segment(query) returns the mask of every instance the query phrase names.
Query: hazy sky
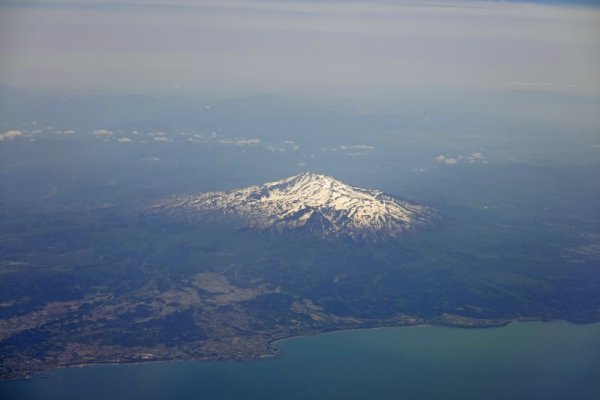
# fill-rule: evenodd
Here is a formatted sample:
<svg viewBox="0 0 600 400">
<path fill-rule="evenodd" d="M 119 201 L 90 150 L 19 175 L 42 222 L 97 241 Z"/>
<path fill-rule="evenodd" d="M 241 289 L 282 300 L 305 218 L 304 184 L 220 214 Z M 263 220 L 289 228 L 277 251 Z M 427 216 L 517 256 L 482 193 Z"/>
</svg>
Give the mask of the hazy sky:
<svg viewBox="0 0 600 400">
<path fill-rule="evenodd" d="M 126 0 L 122 1 L 0 1 L 0 83 L 35 88 L 104 92 L 189 93 L 245 94 L 259 92 L 365 93 L 403 85 L 419 85 L 482 89 L 541 89 L 561 92 L 600 95 L 600 8 L 499 2 L 411 1 L 352 2 L 336 1 L 248 1 L 232 0 L 207 1 Z"/>
</svg>

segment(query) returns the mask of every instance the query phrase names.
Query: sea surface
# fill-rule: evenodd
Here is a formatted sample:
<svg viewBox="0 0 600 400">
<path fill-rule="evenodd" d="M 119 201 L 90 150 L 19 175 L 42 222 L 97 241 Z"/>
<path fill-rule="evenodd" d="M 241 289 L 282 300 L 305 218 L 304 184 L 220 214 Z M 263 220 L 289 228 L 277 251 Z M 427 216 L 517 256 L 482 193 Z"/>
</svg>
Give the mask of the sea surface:
<svg viewBox="0 0 600 400">
<path fill-rule="evenodd" d="M 0 399 L 26 399 L 113 399 L 369 399 L 600 399 L 600 324 L 577 325 L 564 322 L 518 322 L 501 328 L 469 329 L 438 327 L 404 327 L 336 332 L 289 339 L 275 343 L 283 352 L 283 356 L 245 362 L 180 361 L 118 365 L 102 365 L 60 369 L 31 380 L 0 383 Z"/>
</svg>

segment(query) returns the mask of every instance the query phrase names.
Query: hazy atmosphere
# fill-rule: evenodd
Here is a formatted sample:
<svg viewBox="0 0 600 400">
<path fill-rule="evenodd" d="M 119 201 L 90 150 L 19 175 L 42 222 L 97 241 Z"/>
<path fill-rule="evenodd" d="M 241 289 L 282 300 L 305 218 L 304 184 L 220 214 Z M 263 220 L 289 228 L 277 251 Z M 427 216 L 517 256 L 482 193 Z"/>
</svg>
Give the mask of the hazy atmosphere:
<svg viewBox="0 0 600 400">
<path fill-rule="evenodd" d="M 600 10 L 590 7 L 489 1 L 369 1 L 153 1 L 42 1 L 3 1 L 0 6 L 0 47 L 4 56 L 0 62 L 0 73 L 3 83 L 35 89 L 52 89 L 101 93 L 187 93 L 219 96 L 269 92 L 368 95 L 379 95 L 406 85 L 438 86 L 482 90 L 545 90 L 562 93 L 600 95 L 600 84 L 597 72 L 600 68 Z"/>
<path fill-rule="evenodd" d="M 0 398 L 20 400 L 171 398 L 236 399 L 599 399 L 600 393 L 600 178 L 600 7 L 597 1 L 192 1 L 43 1 L 0 1 Z"/>
</svg>

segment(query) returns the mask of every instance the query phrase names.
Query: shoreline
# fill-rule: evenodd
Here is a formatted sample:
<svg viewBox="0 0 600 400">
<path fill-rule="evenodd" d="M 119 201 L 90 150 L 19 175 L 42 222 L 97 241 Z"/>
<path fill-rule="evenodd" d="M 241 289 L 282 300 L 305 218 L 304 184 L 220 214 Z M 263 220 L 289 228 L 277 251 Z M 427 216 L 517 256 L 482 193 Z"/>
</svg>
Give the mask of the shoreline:
<svg viewBox="0 0 600 400">
<path fill-rule="evenodd" d="M 465 326 L 444 324 L 437 321 L 422 322 L 413 324 L 403 324 L 375 326 L 361 328 L 357 327 L 325 330 L 321 331 L 303 334 L 298 334 L 281 337 L 267 342 L 272 351 L 257 355 L 238 359 L 234 357 L 226 355 L 211 357 L 167 358 L 140 360 L 136 360 L 87 362 L 67 364 L 53 366 L 34 374 L 30 376 L 4 379 L 0 379 L 0 384 L 4 382 L 29 381 L 39 379 L 53 379 L 48 374 L 59 369 L 72 368 L 82 368 L 90 366 L 98 366 L 105 365 L 109 366 L 128 365 L 138 365 L 154 363 L 199 361 L 202 362 L 238 362 L 242 363 L 259 361 L 270 358 L 284 356 L 284 352 L 275 346 L 281 342 L 298 338 L 329 334 L 341 334 L 349 332 L 379 330 L 390 328 L 429 328 L 440 327 L 464 329 L 481 329 L 502 328 L 517 323 L 543 322 L 544 323 L 563 323 L 575 325 L 579 325 L 600 324 L 600 321 L 594 321 L 581 323 L 560 319 L 526 318 L 519 317 L 514 319 L 501 321 L 490 320 L 497 323 L 492 325 L 486 324 L 479 326 Z"/>
</svg>

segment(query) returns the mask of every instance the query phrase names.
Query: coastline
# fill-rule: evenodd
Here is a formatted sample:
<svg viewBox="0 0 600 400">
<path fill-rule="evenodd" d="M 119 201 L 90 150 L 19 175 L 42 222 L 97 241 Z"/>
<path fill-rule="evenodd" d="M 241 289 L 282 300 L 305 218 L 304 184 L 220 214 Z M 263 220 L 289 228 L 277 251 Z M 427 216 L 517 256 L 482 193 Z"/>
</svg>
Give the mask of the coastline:
<svg viewBox="0 0 600 400">
<path fill-rule="evenodd" d="M 584 325 L 600 323 L 600 321 L 593 321 L 580 323 L 561 319 L 553 319 L 522 317 L 518 317 L 510 320 L 480 320 L 486 322 L 478 326 L 470 324 L 465 326 L 461 325 L 442 323 L 438 320 L 426 321 L 420 321 L 416 323 L 410 323 L 384 324 L 376 326 L 354 327 L 318 330 L 304 333 L 285 335 L 266 341 L 268 351 L 259 354 L 255 354 L 239 357 L 234 354 L 226 354 L 203 357 L 169 357 L 115 361 L 81 362 L 54 365 L 50 364 L 30 375 L 5 379 L 0 379 L 0 383 L 14 381 L 27 381 L 39 379 L 48 379 L 47 374 L 59 369 L 68 368 L 81 368 L 100 365 L 129 365 L 181 361 L 234 362 L 253 362 L 275 357 L 285 356 L 283 351 L 276 347 L 278 343 L 298 338 L 328 334 L 341 334 L 356 331 L 363 331 L 380 330 L 388 328 L 427 328 L 440 327 L 470 329 L 479 329 L 502 328 L 514 323 L 541 322 L 562 322 L 575 325 Z"/>
<path fill-rule="evenodd" d="M 438 329 L 418 329 L 438 326 L 409 325 L 417 329 L 395 329 L 368 328 L 359 333 L 356 329 L 331 331 L 335 336 L 296 337 L 285 343 L 275 343 L 283 356 L 268 360 L 256 359 L 239 362 L 210 363 L 187 360 L 149 365 L 120 365 L 113 363 L 95 368 L 59 369 L 26 382 L 6 382 L 0 385 L 0 392 L 7 398 L 23 400 L 39 399 L 74 400 L 85 398 L 100 400 L 111 398 L 126 400 L 133 397 L 159 400 L 196 397 L 211 399 L 230 398 L 251 398 L 328 399 L 334 397 L 353 399 L 371 399 L 373 393 L 386 394 L 378 397 L 392 400 L 411 392 L 410 398 L 446 398 L 449 393 L 456 393 L 456 397 L 472 400 L 494 396 L 500 399 L 531 398 L 540 393 L 540 383 L 548 382 L 542 389 L 543 399 L 559 392 L 561 398 L 573 398 L 573 388 L 568 384 L 578 377 L 582 378 L 578 398 L 596 398 L 589 393 L 600 393 L 600 386 L 594 377 L 599 372 L 597 338 L 600 333 L 600 323 L 583 326 L 562 321 L 546 323 L 537 322 L 510 325 L 505 329 L 490 330 Z M 465 393 L 465 388 L 471 388 L 475 379 L 478 390 Z M 547 368 L 552 370 L 549 382 Z M 565 357 L 565 348 L 572 352 Z M 505 385 L 513 380 L 515 385 Z"/>
</svg>

